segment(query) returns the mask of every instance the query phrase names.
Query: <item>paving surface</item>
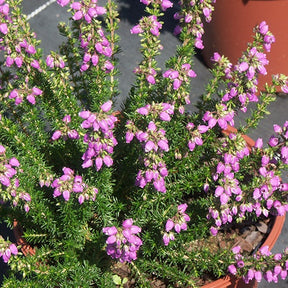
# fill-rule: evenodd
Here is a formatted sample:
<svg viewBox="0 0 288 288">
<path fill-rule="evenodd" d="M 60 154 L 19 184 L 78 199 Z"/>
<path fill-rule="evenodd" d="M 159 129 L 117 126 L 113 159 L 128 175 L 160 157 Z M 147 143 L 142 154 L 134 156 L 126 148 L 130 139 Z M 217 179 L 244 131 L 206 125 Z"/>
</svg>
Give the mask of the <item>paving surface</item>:
<svg viewBox="0 0 288 288">
<path fill-rule="evenodd" d="M 121 21 L 119 32 L 121 39 L 120 43 L 122 50 L 120 57 L 120 67 L 121 67 L 119 79 L 121 93 L 117 104 L 119 107 L 123 98 L 127 97 L 128 93 L 128 89 L 133 82 L 134 76 L 132 72 L 139 62 L 140 58 L 139 49 L 139 38 L 135 35 L 130 35 L 130 28 L 137 23 L 143 8 L 139 1 L 135 0 L 119 0 Z M 65 8 L 61 8 L 56 2 L 56 0 L 23 0 L 23 11 L 29 17 L 29 21 L 33 30 L 37 33 L 38 39 L 41 39 L 41 45 L 45 55 L 49 54 L 50 50 L 57 50 L 58 45 L 64 40 L 59 34 L 57 28 L 57 23 L 60 21 L 68 22 L 68 14 Z M 255 139 L 261 137 L 265 140 L 269 139 L 272 126 L 275 123 L 282 125 L 288 117 L 288 97 L 283 97 L 279 96 L 276 102 L 273 103 L 270 108 L 271 115 L 264 121 L 262 121 L 260 127 L 254 132 L 248 135 Z M 195 64 L 194 69 L 198 76 L 192 83 L 191 102 L 191 108 L 199 96 L 204 92 L 204 88 L 210 77 L 210 73 L 206 66 L 202 63 L 200 57 L 195 57 Z M 174 53 L 178 40 L 174 37 L 172 32 L 173 22 L 172 13 L 167 15 L 169 24 L 165 24 L 161 39 L 165 53 L 159 57 L 160 64 L 163 65 L 166 59 Z M 284 248 L 288 247 L 288 218 L 283 227 L 282 233 L 272 251 L 275 252 L 281 252 Z M 288 288 L 288 281 L 286 280 L 276 284 L 263 281 L 259 284 L 259 288 L 273 287 L 284 288 Z M 0 262 L 0 271 L 6 267 Z M 99 0 L 100 3 L 105 0 Z"/>
</svg>

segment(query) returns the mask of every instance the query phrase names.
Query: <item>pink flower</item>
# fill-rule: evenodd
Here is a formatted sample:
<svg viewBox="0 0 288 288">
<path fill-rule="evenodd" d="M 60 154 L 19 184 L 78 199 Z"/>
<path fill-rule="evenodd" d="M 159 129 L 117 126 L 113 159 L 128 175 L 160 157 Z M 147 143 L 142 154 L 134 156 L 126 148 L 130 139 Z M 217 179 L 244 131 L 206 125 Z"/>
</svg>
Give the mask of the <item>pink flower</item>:
<svg viewBox="0 0 288 288">
<path fill-rule="evenodd" d="M 9 6 L 6 2 L 5 4 L 1 6 L 1 13 L 6 16 L 8 16 L 9 12 Z M 2 3 L 1 4 L 5 1 L 1 1 Z"/>
<path fill-rule="evenodd" d="M 254 275 L 255 280 L 259 283 L 261 282 L 262 278 L 262 272 L 260 271 L 256 271 Z"/>
<path fill-rule="evenodd" d="M 77 131 L 73 129 L 74 130 L 69 130 L 67 133 L 68 137 L 71 139 L 79 139 L 79 135 Z"/>
<path fill-rule="evenodd" d="M 112 166 L 113 164 L 113 158 L 112 160 L 111 156 L 107 155 L 105 155 L 103 159 L 104 164 L 108 167 Z"/>
<path fill-rule="evenodd" d="M 70 7 L 75 10 L 79 10 L 83 7 L 82 6 L 80 2 L 76 2 L 72 3 Z"/>
<path fill-rule="evenodd" d="M 30 94 L 28 95 L 26 96 L 28 97 L 26 97 L 28 101 L 29 102 L 34 105 L 36 102 L 34 95 Z"/>
<path fill-rule="evenodd" d="M 106 102 L 99 108 L 101 108 L 103 112 L 108 112 L 112 107 L 112 101 L 110 100 Z"/>
<path fill-rule="evenodd" d="M 159 116 L 162 121 L 170 121 L 171 119 L 170 115 L 166 112 L 161 112 Z"/>
<path fill-rule="evenodd" d="M 273 127 L 275 133 L 280 134 L 283 132 L 283 131 L 280 125 L 274 124 Z"/>
<path fill-rule="evenodd" d="M 157 144 L 158 144 L 158 145 L 162 150 L 166 152 L 169 151 L 169 147 L 167 139 L 166 141 L 162 139 L 160 140 L 159 140 Z"/>
<path fill-rule="evenodd" d="M 212 56 L 211 61 L 218 62 L 221 60 L 221 55 L 219 53 L 215 52 L 213 55 L 213 58 Z"/>
<path fill-rule="evenodd" d="M 93 56 L 92 54 L 91 61 L 93 65 L 93 66 L 97 66 L 99 60 L 99 56 L 96 54 L 94 54 Z"/>
<path fill-rule="evenodd" d="M 263 145 L 263 139 L 262 138 L 258 138 L 255 142 L 255 143 L 254 147 L 258 149 L 262 149 Z"/>
<path fill-rule="evenodd" d="M 266 246 L 261 247 L 259 250 L 259 252 L 262 254 L 260 255 L 266 256 L 270 256 L 271 254 L 271 252 L 269 250 L 269 246 L 266 245 Z"/>
<path fill-rule="evenodd" d="M 169 8 L 173 7 L 173 3 L 168 0 L 162 0 L 161 6 L 164 12 L 167 8 Z"/>
<path fill-rule="evenodd" d="M 218 233 L 218 229 L 212 226 L 210 229 L 211 234 L 214 236 L 216 236 Z"/>
<path fill-rule="evenodd" d="M 63 7 L 69 4 L 70 2 L 70 0 L 57 0 L 57 3 Z"/>
<path fill-rule="evenodd" d="M 192 21 L 193 17 L 191 14 L 187 14 L 185 17 L 185 23 L 190 23 Z"/>
<path fill-rule="evenodd" d="M 101 157 L 97 157 L 95 160 L 95 163 L 97 171 L 99 171 L 101 168 L 103 164 L 103 161 Z"/>
<path fill-rule="evenodd" d="M 287 146 L 283 146 L 281 149 L 281 156 L 284 158 L 288 158 L 288 147 Z"/>
<path fill-rule="evenodd" d="M 197 128 L 198 132 L 202 134 L 208 131 L 209 130 L 209 126 L 201 125 L 200 124 Z"/>
<path fill-rule="evenodd" d="M 153 183 L 154 188 L 158 191 L 162 193 L 166 193 L 165 181 L 164 180 L 161 176 L 160 178 L 156 179 Z"/>
<path fill-rule="evenodd" d="M 105 72 L 109 72 L 114 69 L 114 67 L 112 63 L 110 61 L 106 60 L 104 64 L 104 68 L 108 71 Z"/>
<path fill-rule="evenodd" d="M 80 68 L 80 71 L 83 72 L 87 70 L 88 70 L 88 69 L 90 65 L 86 63 L 83 63 Z"/>
<path fill-rule="evenodd" d="M 23 62 L 23 58 L 21 56 L 17 56 L 14 60 L 17 67 L 20 68 L 22 66 Z"/>
<path fill-rule="evenodd" d="M 175 90 L 179 89 L 182 83 L 183 82 L 179 79 L 175 79 L 173 82 L 173 89 Z"/>
<path fill-rule="evenodd" d="M 146 105 L 145 107 L 138 108 L 137 111 L 139 114 L 146 116 L 148 115 L 150 106 Z"/>
<path fill-rule="evenodd" d="M 60 130 L 56 130 L 53 134 L 51 139 L 54 141 L 59 139 L 61 137 L 62 133 Z"/>
<path fill-rule="evenodd" d="M 65 192 L 64 190 L 62 194 L 65 201 L 68 201 L 70 197 L 70 192 L 67 190 L 65 190 Z"/>
<path fill-rule="evenodd" d="M 236 246 L 232 248 L 232 252 L 235 254 L 239 254 L 241 252 L 241 248 L 238 244 L 238 246 Z"/>
<path fill-rule="evenodd" d="M 183 213 L 185 212 L 188 206 L 185 202 L 184 204 L 177 205 L 179 206 L 177 208 L 178 212 Z"/>
<path fill-rule="evenodd" d="M 143 32 L 143 31 L 140 25 L 139 24 L 135 26 L 131 29 L 130 28 L 130 33 L 133 34 L 139 34 Z"/>
<path fill-rule="evenodd" d="M 36 50 L 34 46 L 32 45 L 28 45 L 28 46 L 25 51 L 30 54 L 35 54 L 36 52 Z"/>
<path fill-rule="evenodd" d="M 165 246 L 169 246 L 168 245 L 170 241 L 170 238 L 168 233 L 164 233 L 163 238 L 163 242 Z"/>
<path fill-rule="evenodd" d="M 94 9 L 96 9 L 96 15 L 94 16 L 98 15 L 102 15 L 106 13 L 107 12 L 106 8 L 101 6 L 98 6 Z"/>
<path fill-rule="evenodd" d="M 148 83 L 149 83 L 153 85 L 156 83 L 155 79 L 153 75 L 147 75 L 146 79 Z"/>
<path fill-rule="evenodd" d="M 166 223 L 165 228 L 166 232 L 168 232 L 173 229 L 174 225 L 174 222 L 170 219 L 168 219 Z"/>
<path fill-rule="evenodd" d="M 269 140 L 269 142 L 268 142 L 271 147 L 275 147 L 278 143 L 278 141 L 279 141 L 277 137 L 273 136 L 271 136 Z"/>
<path fill-rule="evenodd" d="M 212 10 L 206 7 L 204 8 L 203 9 L 203 13 L 206 18 L 208 18 L 210 15 L 212 11 Z"/>
<path fill-rule="evenodd" d="M 133 224 L 133 219 L 131 218 L 129 219 L 124 220 L 122 224 L 123 228 L 128 229 L 126 228 L 131 228 Z"/>
<path fill-rule="evenodd" d="M 13 255 L 17 255 L 18 254 L 18 250 L 15 244 L 11 243 L 13 244 L 10 244 L 9 248 L 11 252 Z"/>
<path fill-rule="evenodd" d="M 6 23 L 1 23 L 0 26 L 0 32 L 4 34 L 5 36 L 8 32 L 8 28 Z"/>
<path fill-rule="evenodd" d="M 55 67 L 54 66 L 54 60 L 52 56 L 50 55 L 49 54 L 46 58 L 46 65 L 51 68 Z"/>
<path fill-rule="evenodd" d="M 6 61 L 7 62 L 5 62 L 7 67 L 11 67 L 9 66 L 13 65 L 14 61 L 14 59 L 9 56 L 7 56 Z"/>
<path fill-rule="evenodd" d="M 149 140 L 145 145 L 145 152 L 149 152 L 154 149 L 156 149 L 156 146 L 153 141 Z"/>
<path fill-rule="evenodd" d="M 31 63 L 31 66 L 36 69 L 40 69 L 40 65 L 38 61 L 34 59 Z"/>
<path fill-rule="evenodd" d="M 73 16 L 72 18 L 75 20 L 81 20 L 79 19 L 83 18 L 83 14 L 82 11 L 77 11 Z"/>
<path fill-rule="evenodd" d="M 259 32 L 263 35 L 267 34 L 267 33 L 269 29 L 268 24 L 267 26 L 266 21 L 264 21 L 260 23 L 259 26 Z"/>
<path fill-rule="evenodd" d="M 15 167 L 19 167 L 20 165 L 19 161 L 14 157 L 10 159 L 9 162 L 10 165 Z"/>
<path fill-rule="evenodd" d="M 228 270 L 232 275 L 236 275 L 237 274 L 237 270 L 235 266 L 236 265 L 230 265 L 228 266 Z"/>
</svg>

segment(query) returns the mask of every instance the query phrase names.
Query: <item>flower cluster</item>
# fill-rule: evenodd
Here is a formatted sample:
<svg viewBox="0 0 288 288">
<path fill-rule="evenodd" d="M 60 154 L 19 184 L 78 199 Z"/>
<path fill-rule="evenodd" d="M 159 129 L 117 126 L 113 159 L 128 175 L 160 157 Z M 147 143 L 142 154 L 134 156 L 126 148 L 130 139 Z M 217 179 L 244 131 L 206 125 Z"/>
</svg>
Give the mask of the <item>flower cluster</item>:
<svg viewBox="0 0 288 288">
<path fill-rule="evenodd" d="M 278 283 L 279 278 L 284 280 L 287 278 L 288 268 L 288 250 L 286 249 L 283 254 L 279 253 L 275 254 L 271 253 L 268 246 L 264 246 L 259 249 L 259 253 L 250 257 L 249 262 L 245 261 L 244 257 L 241 253 L 241 249 L 240 246 L 236 246 L 232 249 L 233 255 L 234 253 L 235 264 L 229 265 L 228 270 L 231 274 L 235 275 L 238 273 L 243 274 L 244 271 L 243 281 L 247 284 L 254 279 L 259 283 L 264 278 L 267 282 L 272 283 L 270 282 Z M 259 269 L 256 268 L 258 265 Z"/>
<path fill-rule="evenodd" d="M 25 37 L 22 35 L 11 41 L 10 35 L 14 33 L 17 35 L 22 33 L 20 32 L 26 29 L 26 28 L 12 19 L 9 14 L 10 12 L 10 4 L 3 0 L 0 5 L 0 24 L 1 42 L 0 40 L 1 50 L 5 50 L 5 63 L 6 67 L 14 67 L 17 69 L 21 68 L 28 73 L 37 70 L 40 72 L 42 71 L 40 67 L 39 60 L 36 56 L 36 48 L 37 42 L 35 33 L 25 34 Z M 17 78 L 11 75 L 11 79 L 8 85 L 11 91 L 6 94 L 10 99 L 14 99 L 16 105 L 21 104 L 25 96 L 29 103 L 36 104 L 35 97 L 42 94 L 42 90 L 37 87 L 30 87 L 29 79 L 27 76 L 25 83 L 22 83 L 22 87 L 19 87 L 17 83 Z M 13 88 L 14 85 L 18 88 Z"/>
<path fill-rule="evenodd" d="M 155 36 L 159 36 L 160 35 L 160 31 L 162 27 L 162 23 L 160 23 L 155 15 L 153 15 L 151 16 L 142 18 L 139 23 L 130 30 L 131 34 L 139 34 L 144 32 L 145 31 L 150 31 L 148 32 Z"/>
<path fill-rule="evenodd" d="M 69 168 L 65 167 L 62 169 L 64 174 L 59 178 L 55 179 L 51 185 L 51 187 L 55 189 L 54 190 L 53 196 L 58 197 L 62 195 L 65 201 L 67 201 L 70 199 L 71 193 L 75 193 L 80 196 L 78 196 L 78 200 L 79 204 L 81 204 L 86 200 L 90 200 L 95 201 L 98 190 L 97 188 L 91 187 L 84 183 L 82 177 L 78 175 L 74 175 L 74 171 Z"/>
<path fill-rule="evenodd" d="M 163 152 L 169 151 L 169 146 L 168 141 L 165 136 L 165 131 L 162 129 L 158 129 L 155 123 L 152 120 L 148 125 L 146 132 L 141 131 L 137 131 L 135 134 L 138 141 L 143 144 L 143 148 L 146 154 L 144 158 L 145 171 L 141 170 L 138 172 L 136 180 L 136 185 L 142 188 L 144 188 L 149 182 L 153 182 L 154 188 L 159 191 L 165 194 L 166 190 L 164 178 L 168 175 L 168 171 L 166 167 L 165 163 L 162 159 Z"/>
<path fill-rule="evenodd" d="M 149 183 L 152 182 L 156 190 L 165 194 L 166 190 L 164 178 L 169 174 L 163 159 L 163 152 L 169 151 L 169 143 L 165 136 L 165 130 L 161 128 L 156 120 L 159 119 L 163 121 L 169 122 L 174 111 L 173 105 L 166 103 L 153 103 L 137 109 L 138 113 L 146 117 L 150 116 L 155 120 L 149 122 L 146 131 L 138 129 L 136 125 L 130 121 L 127 122 L 126 127 L 128 130 L 126 133 L 126 143 L 130 143 L 135 136 L 138 141 L 143 144 L 142 146 L 145 153 L 143 160 L 145 168 L 145 170 L 140 170 L 137 175 L 136 181 L 136 185 L 143 188 Z"/>
<path fill-rule="evenodd" d="M 218 162 L 213 178 L 218 184 L 215 189 L 214 194 L 215 198 L 218 198 L 220 203 L 220 209 L 210 207 L 208 218 L 212 218 L 215 222 L 216 227 L 212 226 L 210 230 L 213 235 L 216 235 L 219 227 L 227 223 L 231 223 L 236 216 L 243 218 L 247 210 L 251 212 L 254 211 L 250 203 L 243 203 L 243 196 L 241 187 L 239 181 L 236 176 L 236 174 L 240 169 L 240 160 L 250 155 L 249 149 L 245 141 L 241 137 L 236 135 L 232 132 L 227 140 L 236 143 L 236 151 L 231 150 L 226 152 L 222 150 L 223 156 L 223 160 Z M 227 142 L 222 145 L 230 147 Z M 227 203 L 231 203 L 231 205 L 227 205 Z"/>
<path fill-rule="evenodd" d="M 12 255 L 16 255 L 15 256 L 18 254 L 18 250 L 15 244 L 14 243 L 10 243 L 2 238 L 2 236 L 0 236 L 0 258 L 1 256 L 4 262 L 4 263 L 8 263 Z"/>
<path fill-rule="evenodd" d="M 161 7 L 163 11 L 166 11 L 166 9 L 173 7 L 173 3 L 171 1 L 167 0 L 140 0 L 140 2 L 146 5 L 150 5 L 151 3 L 156 4 L 160 4 Z"/>
<path fill-rule="evenodd" d="M 53 141 L 58 140 L 61 136 L 64 140 L 71 139 L 79 139 L 79 135 L 77 131 L 74 129 L 70 129 L 69 125 L 67 124 L 71 123 L 71 116 L 69 115 L 65 115 L 63 119 L 64 126 L 59 129 L 61 130 L 56 130 L 53 134 L 51 138 Z"/>
<path fill-rule="evenodd" d="M 135 68 L 133 72 L 136 74 L 141 74 L 145 75 L 145 77 L 148 83 L 152 84 L 152 85 L 156 84 L 156 77 L 157 73 L 155 69 L 150 67 L 148 69 L 144 70 L 143 67 L 141 70 L 138 66 L 138 68 Z"/>
<path fill-rule="evenodd" d="M 276 175 L 274 169 L 275 169 L 274 160 L 270 158 L 269 154 L 264 154 L 261 150 L 263 147 L 263 142 L 261 138 L 257 139 L 250 151 L 243 141 L 241 146 L 241 139 L 237 138 L 235 134 L 231 133 L 229 136 L 233 141 L 237 141 L 239 149 L 236 153 L 225 153 L 223 160 L 218 163 L 213 179 L 219 183 L 215 190 L 215 197 L 219 198 L 221 210 L 210 208 L 208 219 L 211 217 L 215 220 L 216 227 L 211 227 L 211 231 L 213 235 L 217 234 L 217 228 L 224 224 L 232 222 L 233 218 L 237 216 L 243 219 L 245 216 L 246 212 L 252 213 L 253 211 L 259 218 L 262 214 L 266 217 L 275 210 L 275 215 L 284 215 L 288 210 L 288 206 L 275 198 L 275 194 L 280 193 L 286 193 L 288 190 L 288 184 L 281 181 L 280 177 Z M 250 199 L 249 203 L 243 203 L 243 199 L 246 199 L 247 197 L 241 187 L 240 182 L 235 178 L 236 174 L 241 169 L 241 159 L 255 153 L 261 153 L 261 164 L 258 170 L 258 183 L 253 188 L 253 199 Z M 281 135 L 282 129 L 279 125 L 274 125 L 274 130 L 278 131 Z M 232 208 L 227 207 L 228 202 L 233 203 Z"/>
<path fill-rule="evenodd" d="M 78 21 L 85 19 L 85 26 L 83 22 L 80 28 L 80 32 L 79 39 L 84 52 L 83 57 L 83 62 L 80 68 L 80 71 L 83 72 L 89 69 L 90 65 L 96 66 L 100 63 L 103 70 L 107 73 L 111 72 L 114 68 L 114 67 L 110 60 L 105 58 L 110 58 L 113 52 L 112 49 L 111 44 L 105 36 L 103 28 L 99 24 L 96 30 L 92 24 L 91 26 L 92 19 L 96 18 L 99 16 L 106 14 L 107 11 L 105 7 L 98 5 L 97 0 L 92 0 L 86 1 L 80 0 L 82 1 L 72 1 L 70 6 L 72 11 L 73 16 L 73 20 Z M 71 0 L 57 0 L 58 4 L 65 6 L 70 4 Z M 100 62 L 99 56 L 104 56 L 104 60 Z"/>
<path fill-rule="evenodd" d="M 65 62 L 63 58 L 63 57 L 60 56 L 55 53 L 51 54 L 46 57 L 46 65 L 51 68 L 58 68 L 63 69 L 65 66 Z"/>
<path fill-rule="evenodd" d="M 225 73 L 225 77 L 230 80 L 229 86 L 222 98 L 224 103 L 236 97 L 240 103 L 243 112 L 247 112 L 247 105 L 251 102 L 258 102 L 257 91 L 258 93 L 258 74 L 267 75 L 266 67 L 269 63 L 265 53 L 270 51 L 270 46 L 275 40 L 273 34 L 268 30 L 268 26 L 264 20 L 255 28 L 255 32 L 260 36 L 261 40 L 258 40 L 258 43 L 253 46 L 249 46 L 247 50 L 234 66 L 230 63 L 225 61 L 218 53 L 215 53 L 211 60 L 221 65 L 226 65 Z M 239 81 L 245 83 L 245 85 L 239 85 Z"/>
<path fill-rule="evenodd" d="M 166 103 L 151 103 L 153 104 L 148 104 L 144 106 L 137 109 L 137 112 L 142 115 L 145 116 L 151 115 L 153 119 L 157 120 L 158 116 L 160 120 L 165 121 L 170 121 L 171 119 L 171 115 L 175 114 L 174 113 L 174 107 L 172 104 Z"/>
<path fill-rule="evenodd" d="M 257 216 L 260 216 L 262 212 L 264 215 L 268 216 L 269 210 L 271 214 L 275 209 L 277 215 L 284 215 L 288 211 L 288 207 L 286 204 L 284 205 L 278 200 L 275 199 L 273 194 L 280 190 L 282 192 L 287 191 L 288 187 L 287 188 L 287 183 L 283 183 L 278 175 L 275 175 L 275 172 L 273 170 L 273 162 L 268 155 L 263 155 L 262 160 L 262 167 L 259 168 L 259 174 L 262 179 L 260 186 L 255 188 L 253 192 L 253 199 L 257 202 L 253 205 L 257 208 L 255 212 Z M 265 202 L 265 206 L 261 208 L 260 203 Z"/>
<path fill-rule="evenodd" d="M 36 102 L 35 96 L 38 96 L 42 94 L 43 92 L 42 90 L 36 87 L 34 87 L 31 89 L 26 85 L 21 89 L 14 89 L 10 92 L 9 97 L 9 99 L 14 99 L 15 101 L 15 105 L 18 105 L 22 103 L 23 102 L 23 98 L 26 97 L 27 101 L 32 104 L 34 105 Z"/>
<path fill-rule="evenodd" d="M 130 262 L 137 259 L 137 252 L 142 244 L 141 239 L 135 235 L 141 232 L 141 228 L 133 224 L 133 219 L 129 218 L 131 219 L 124 220 L 121 228 L 116 228 L 115 226 L 109 227 L 103 227 L 103 231 L 108 237 L 106 241 L 107 246 L 106 247 L 107 254 L 111 256 L 112 258 L 117 259 L 121 262 Z"/>
<path fill-rule="evenodd" d="M 21 199 L 24 203 L 24 209 L 27 213 L 29 210 L 29 203 L 31 200 L 29 193 L 21 191 L 19 187 L 19 180 L 17 177 L 17 172 L 24 172 L 20 168 L 20 164 L 18 160 L 14 157 L 8 159 L 6 155 L 6 150 L 4 146 L 0 145 L 0 184 L 1 182 L 0 191 L 0 199 L 5 202 L 10 200 L 15 207 Z"/>
<path fill-rule="evenodd" d="M 170 243 L 168 242 L 175 240 L 174 232 L 172 230 L 174 227 L 175 232 L 179 234 L 182 230 L 186 231 L 187 229 L 187 222 L 190 221 L 190 217 L 185 212 L 188 206 L 186 203 L 184 204 L 179 204 L 177 210 L 178 210 L 176 215 L 170 219 L 167 220 L 165 227 L 165 231 L 166 231 L 163 236 L 163 241 L 165 246 L 166 246 Z"/>
<path fill-rule="evenodd" d="M 196 4 L 197 1 L 191 0 L 187 10 L 182 11 L 182 13 L 177 12 L 174 14 L 174 18 L 187 25 L 191 25 L 191 32 L 195 40 L 194 44 L 196 48 L 200 49 L 204 48 L 202 37 L 204 33 L 202 18 L 205 18 L 205 21 L 209 23 L 211 21 L 214 8 L 212 4 L 216 2 L 216 0 L 205 0 L 200 2 Z M 182 27 L 179 25 L 175 27 L 174 34 L 177 35 L 182 32 Z"/>
<path fill-rule="evenodd" d="M 228 126 L 229 125 L 234 126 L 234 119 L 235 113 L 233 109 L 228 107 L 227 106 L 227 105 L 223 103 L 219 103 L 216 107 L 216 112 L 206 111 L 202 119 L 204 121 L 207 123 L 209 129 L 213 128 L 217 123 L 221 129 L 226 130 Z"/>
<path fill-rule="evenodd" d="M 92 19 L 100 15 L 102 15 L 106 13 L 106 9 L 104 7 L 100 6 L 97 5 L 97 0 L 90 0 L 90 2 L 84 1 L 83 0 L 78 2 L 73 2 L 71 5 L 72 10 L 74 10 L 73 20 L 79 20 L 83 18 L 89 23 L 91 23 Z"/>
<path fill-rule="evenodd" d="M 286 121 L 283 126 L 283 127 L 280 126 L 275 124 L 273 128 L 276 135 L 272 135 L 269 140 L 269 143 L 268 143 L 271 147 L 278 148 L 281 160 L 284 164 L 288 164 L 288 121 Z"/>
<path fill-rule="evenodd" d="M 195 72 L 191 69 L 191 65 L 188 63 L 184 63 L 186 64 L 182 64 L 181 69 L 179 72 L 177 70 L 171 69 L 168 70 L 163 73 L 163 77 L 166 78 L 172 79 L 173 83 L 173 89 L 176 90 L 181 86 L 182 82 L 186 82 L 187 81 L 187 77 L 194 78 L 197 76 Z"/>
<path fill-rule="evenodd" d="M 82 158 L 84 162 L 83 161 L 82 168 L 87 168 L 92 166 L 94 161 L 97 171 L 99 171 L 104 163 L 108 168 L 113 164 L 113 160 L 111 156 L 113 152 L 114 148 L 118 143 L 114 136 L 113 131 L 115 124 L 118 120 L 117 117 L 111 114 L 107 116 L 107 112 L 109 112 L 112 106 L 112 100 L 104 103 L 101 107 L 102 112 L 98 113 L 93 113 L 89 111 L 83 111 L 79 113 L 79 116 L 85 120 L 81 123 L 81 127 L 88 130 L 84 137 L 84 142 L 88 144 L 88 147 Z"/>
<path fill-rule="evenodd" d="M 209 130 L 209 127 L 204 125 L 198 125 L 197 129 L 193 130 L 195 127 L 195 125 L 191 122 L 186 125 L 187 130 L 190 132 L 191 137 L 188 142 L 188 147 L 190 151 L 193 151 L 195 149 L 196 145 L 200 146 L 203 144 L 203 140 L 201 135 Z"/>
<path fill-rule="evenodd" d="M 288 76 L 287 76 L 283 74 L 276 74 L 278 75 L 273 75 L 272 79 L 274 84 L 278 85 L 279 86 L 280 86 L 282 92 L 284 93 L 288 93 Z"/>
<path fill-rule="evenodd" d="M 83 63 L 80 69 L 82 72 L 87 70 L 92 63 L 92 66 L 97 66 L 99 62 L 99 55 L 110 58 L 113 52 L 110 43 L 105 36 L 103 29 L 100 26 L 96 33 L 96 37 L 92 37 L 92 34 L 85 31 L 80 35 L 81 45 L 85 52 L 83 58 Z M 114 68 L 113 64 L 109 60 L 105 60 L 103 64 L 103 70 L 107 72 L 107 73 L 113 70 Z"/>
</svg>

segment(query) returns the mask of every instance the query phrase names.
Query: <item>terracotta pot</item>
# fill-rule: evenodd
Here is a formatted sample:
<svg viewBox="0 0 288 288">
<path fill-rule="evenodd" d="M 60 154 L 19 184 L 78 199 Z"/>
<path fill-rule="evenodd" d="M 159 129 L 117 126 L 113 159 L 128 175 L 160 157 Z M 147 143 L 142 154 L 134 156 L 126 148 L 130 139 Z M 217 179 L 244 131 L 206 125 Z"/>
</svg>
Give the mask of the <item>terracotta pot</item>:
<svg viewBox="0 0 288 288">
<path fill-rule="evenodd" d="M 213 67 L 210 59 L 215 52 L 227 56 L 232 63 L 235 64 L 243 51 L 247 49 L 247 43 L 252 41 L 253 28 L 265 20 L 269 26 L 270 31 L 275 35 L 276 42 L 272 44 L 271 52 L 267 56 L 270 62 L 267 68 L 267 76 L 260 75 L 259 80 L 259 88 L 263 89 L 265 82 L 271 83 L 271 75 L 281 73 L 288 74 L 288 34 L 286 30 L 288 23 L 287 13 L 288 9 L 288 0 L 216 0 L 215 9 L 212 16 L 212 20 L 209 24 L 205 25 L 205 32 L 203 38 L 204 46 L 203 57 L 206 64 L 210 67 Z"/>
<path fill-rule="evenodd" d="M 242 135 L 242 137 L 246 142 L 248 146 L 249 150 L 255 145 L 255 141 L 253 139 L 246 135 Z M 236 128 L 229 125 L 228 125 L 227 129 L 223 130 L 222 132 L 223 134 L 228 135 L 231 133 L 236 133 L 237 131 L 237 129 Z"/>
<path fill-rule="evenodd" d="M 21 246 L 21 250 L 24 255 L 27 256 L 31 255 L 35 255 L 35 249 L 28 244 L 26 240 L 22 237 L 23 233 L 22 228 L 19 224 L 17 220 L 14 220 L 13 224 L 13 228 L 14 238 L 15 236 L 17 246 Z"/>
</svg>

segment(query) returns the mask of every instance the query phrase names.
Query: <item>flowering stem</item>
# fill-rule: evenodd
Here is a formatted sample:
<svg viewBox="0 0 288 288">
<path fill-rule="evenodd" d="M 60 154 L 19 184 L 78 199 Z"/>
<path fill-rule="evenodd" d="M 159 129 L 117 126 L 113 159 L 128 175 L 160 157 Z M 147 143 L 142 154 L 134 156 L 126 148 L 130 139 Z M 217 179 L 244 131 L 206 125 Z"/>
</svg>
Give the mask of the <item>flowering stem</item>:
<svg viewBox="0 0 288 288">
<path fill-rule="evenodd" d="M 274 94 L 271 94 L 267 92 L 261 92 L 260 95 L 261 102 L 257 104 L 257 109 L 254 109 L 251 116 L 245 120 L 247 124 L 245 126 L 239 127 L 239 131 L 243 134 L 247 134 L 247 133 L 249 129 L 257 127 L 258 124 L 260 120 L 264 118 L 267 114 L 268 113 L 267 109 L 270 103 L 276 101 L 277 98 L 276 98 Z"/>
<path fill-rule="evenodd" d="M 116 45 L 118 38 L 115 32 L 118 27 L 119 18 L 118 17 L 117 6 L 115 2 L 111 0 L 108 0 L 107 5 L 108 10 L 107 13 L 107 19 L 106 21 L 108 30 L 110 33 L 110 43 L 112 51 L 112 55 L 111 59 L 115 61 L 115 60 L 114 56 L 118 49 Z M 115 90 L 115 86 L 114 73 L 116 72 L 111 72 L 110 75 L 110 84 L 111 82 L 110 88 L 112 97 L 115 93 L 114 88 Z"/>
</svg>

